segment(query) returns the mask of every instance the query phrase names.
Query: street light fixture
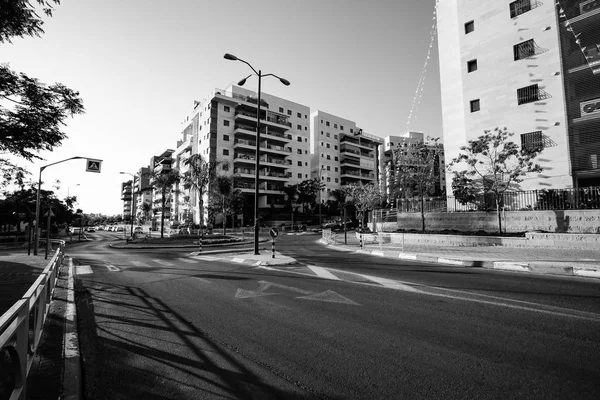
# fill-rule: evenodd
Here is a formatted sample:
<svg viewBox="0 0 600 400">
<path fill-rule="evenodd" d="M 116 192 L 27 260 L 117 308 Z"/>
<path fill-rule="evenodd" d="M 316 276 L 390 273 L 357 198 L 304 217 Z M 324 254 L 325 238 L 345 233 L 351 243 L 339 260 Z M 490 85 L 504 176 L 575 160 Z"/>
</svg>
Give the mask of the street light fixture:
<svg viewBox="0 0 600 400">
<path fill-rule="evenodd" d="M 132 176 L 131 194 L 130 199 L 131 197 L 131 207 L 130 211 L 131 229 L 130 233 L 132 237 L 133 235 L 134 215 L 133 209 L 134 205 L 135 192 L 134 191 L 135 179 L 135 175 L 127 172 L 119 172 L 120 174 L 124 174 Z"/>
<path fill-rule="evenodd" d="M 286 86 L 291 85 L 288 80 L 271 73 L 263 75 L 261 70 L 257 70 L 248 62 L 239 58 L 232 54 L 226 53 L 224 56 L 225 59 L 233 61 L 239 61 L 244 63 L 249 66 L 258 78 L 258 87 L 257 96 L 258 94 L 257 109 L 256 138 L 255 167 L 255 184 L 254 219 L 254 254 L 259 255 L 259 179 L 260 157 L 260 114 L 261 92 L 261 83 L 262 77 L 273 76 L 277 78 L 280 82 Z M 252 74 L 238 82 L 238 86 L 243 86 Z"/>
</svg>

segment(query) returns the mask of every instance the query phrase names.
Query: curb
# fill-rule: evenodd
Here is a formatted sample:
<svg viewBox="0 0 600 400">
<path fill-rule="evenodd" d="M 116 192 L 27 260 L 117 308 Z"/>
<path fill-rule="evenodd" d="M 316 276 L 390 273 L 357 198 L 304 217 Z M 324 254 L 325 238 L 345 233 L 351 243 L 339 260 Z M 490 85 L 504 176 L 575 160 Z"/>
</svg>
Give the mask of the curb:
<svg viewBox="0 0 600 400">
<path fill-rule="evenodd" d="M 229 259 L 233 262 L 253 265 L 254 266 L 274 266 L 289 265 L 300 264 L 297 260 L 293 259 L 289 261 L 282 262 L 274 261 L 276 262 L 268 261 L 258 261 L 254 259 L 245 259 L 233 257 L 233 258 Z"/>
<path fill-rule="evenodd" d="M 63 342 L 63 377 L 62 382 L 63 392 L 60 398 L 62 400 L 80 400 L 82 393 L 81 358 L 79 347 L 79 343 L 77 321 L 77 313 L 74 295 L 74 268 L 72 258 L 69 259 L 67 282 L 67 297 L 64 315 L 65 327 Z"/>
<path fill-rule="evenodd" d="M 521 272 L 568 276 L 574 276 L 592 278 L 600 278 L 600 267 L 593 265 L 578 267 L 574 267 L 570 264 L 566 262 L 525 262 L 503 261 L 476 260 L 453 259 L 434 256 L 428 256 L 415 253 L 406 253 L 394 251 L 387 251 L 358 249 L 353 252 L 388 258 L 398 258 L 404 260 L 420 261 L 434 263 L 457 266 L 501 270 L 513 272 Z M 337 250 L 344 251 L 348 251 L 348 249 L 340 246 L 329 244 L 320 238 L 319 242 Z"/>
</svg>

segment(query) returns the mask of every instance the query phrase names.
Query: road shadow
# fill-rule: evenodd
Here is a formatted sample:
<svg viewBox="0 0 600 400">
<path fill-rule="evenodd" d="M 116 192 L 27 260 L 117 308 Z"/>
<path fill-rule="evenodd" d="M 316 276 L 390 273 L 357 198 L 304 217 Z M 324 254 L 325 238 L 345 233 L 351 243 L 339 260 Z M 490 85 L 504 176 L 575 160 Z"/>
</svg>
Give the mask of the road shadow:
<svg viewBox="0 0 600 400">
<path fill-rule="evenodd" d="M 271 366 L 246 354 L 240 349 L 213 336 L 205 330 L 195 325 L 159 298 L 153 297 L 142 288 L 87 281 L 85 288 L 79 279 L 76 283 L 76 293 L 81 351 L 84 362 L 84 377 L 85 399 L 188 399 L 211 398 L 263 399 L 288 399 L 292 400 L 322 398 L 306 389 Z"/>
</svg>

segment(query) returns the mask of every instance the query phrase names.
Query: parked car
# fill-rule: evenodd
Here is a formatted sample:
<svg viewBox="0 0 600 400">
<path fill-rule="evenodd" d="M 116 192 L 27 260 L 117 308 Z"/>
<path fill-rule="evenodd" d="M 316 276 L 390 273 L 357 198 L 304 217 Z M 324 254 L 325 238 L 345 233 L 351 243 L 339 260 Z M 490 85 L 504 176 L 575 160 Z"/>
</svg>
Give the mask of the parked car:
<svg viewBox="0 0 600 400">
<path fill-rule="evenodd" d="M 136 234 L 140 234 L 144 232 L 142 227 L 141 226 L 138 226 L 134 227 L 133 233 Z"/>
<path fill-rule="evenodd" d="M 88 232 L 92 233 L 96 231 L 95 227 L 91 226 L 89 227 L 87 227 L 87 232 Z"/>
</svg>

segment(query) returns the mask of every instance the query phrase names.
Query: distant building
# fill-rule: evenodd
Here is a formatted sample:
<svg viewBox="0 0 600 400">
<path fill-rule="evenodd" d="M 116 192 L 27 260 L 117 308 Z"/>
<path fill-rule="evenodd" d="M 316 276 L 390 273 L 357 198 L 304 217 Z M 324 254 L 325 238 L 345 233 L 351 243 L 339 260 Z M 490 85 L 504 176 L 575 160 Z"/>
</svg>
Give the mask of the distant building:
<svg viewBox="0 0 600 400">
<path fill-rule="evenodd" d="M 541 174 L 530 174 L 521 185 L 522 190 L 550 188 L 563 188 L 600 185 L 600 2 L 594 0 L 578 1 L 557 0 L 549 2 L 533 0 L 503 1 L 491 0 L 447 0 L 438 2 L 437 14 L 445 157 L 447 165 L 469 141 L 496 127 L 506 127 L 515 134 L 513 141 L 522 146 L 543 146 L 543 151 L 536 161 L 545 169 Z M 452 177 L 449 171 L 446 180 L 448 194 L 452 194 Z"/>
</svg>

